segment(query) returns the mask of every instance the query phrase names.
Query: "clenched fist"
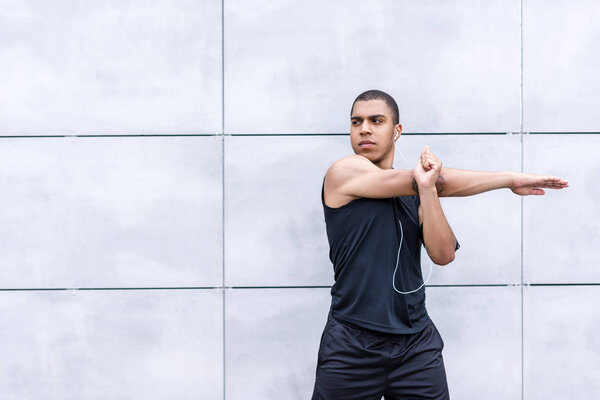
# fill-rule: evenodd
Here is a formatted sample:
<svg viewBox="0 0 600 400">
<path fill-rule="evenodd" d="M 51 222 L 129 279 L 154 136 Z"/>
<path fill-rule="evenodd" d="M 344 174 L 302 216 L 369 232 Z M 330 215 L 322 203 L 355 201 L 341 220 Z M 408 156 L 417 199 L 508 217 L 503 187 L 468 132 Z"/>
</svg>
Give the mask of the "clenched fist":
<svg viewBox="0 0 600 400">
<path fill-rule="evenodd" d="M 413 171 L 414 178 L 420 190 L 421 189 L 428 189 L 436 187 L 439 175 L 442 168 L 442 161 L 438 158 L 430 151 L 429 146 L 425 146 L 419 158 Z"/>
</svg>

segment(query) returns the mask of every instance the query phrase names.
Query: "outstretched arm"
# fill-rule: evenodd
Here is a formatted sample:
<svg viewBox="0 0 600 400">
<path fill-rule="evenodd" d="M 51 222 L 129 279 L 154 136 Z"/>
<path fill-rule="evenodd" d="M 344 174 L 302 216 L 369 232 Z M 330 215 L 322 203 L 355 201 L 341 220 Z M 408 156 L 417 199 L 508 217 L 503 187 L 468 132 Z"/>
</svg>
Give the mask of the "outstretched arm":
<svg viewBox="0 0 600 400">
<path fill-rule="evenodd" d="M 556 189 L 560 189 L 568 187 L 568 181 L 562 179 L 554 176 L 505 171 L 506 172 L 496 172 L 476 171 L 442 167 L 438 181 L 441 181 L 441 189 L 439 192 L 439 197 L 457 197 L 474 195 L 488 191 L 503 188 L 510 188 L 515 194 L 524 195 L 542 195 L 546 193 L 542 188 Z"/>
<path fill-rule="evenodd" d="M 352 155 L 339 160 L 330 167 L 326 175 L 325 186 L 326 198 L 332 193 L 337 196 L 331 204 L 338 203 L 337 207 L 355 198 L 388 198 L 396 196 L 407 196 L 418 195 L 418 187 L 413 170 L 393 169 L 382 169 L 376 166 L 365 157 L 358 155 Z M 500 188 L 509 188 L 515 193 L 521 195 L 542 195 L 546 192 L 541 188 L 561 189 L 568 186 L 568 182 L 557 177 L 545 175 L 527 174 L 515 172 L 495 172 L 475 171 L 452 168 L 442 167 L 435 183 L 436 190 L 439 197 L 456 197 L 473 195 Z M 427 152 L 431 153 L 427 147 Z"/>
</svg>

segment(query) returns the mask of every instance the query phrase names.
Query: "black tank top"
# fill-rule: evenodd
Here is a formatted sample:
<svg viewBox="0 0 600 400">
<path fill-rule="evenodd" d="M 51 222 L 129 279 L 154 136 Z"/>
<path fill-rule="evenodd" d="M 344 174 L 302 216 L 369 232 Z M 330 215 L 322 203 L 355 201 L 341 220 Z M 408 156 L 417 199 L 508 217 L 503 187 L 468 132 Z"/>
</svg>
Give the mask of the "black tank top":
<svg viewBox="0 0 600 400">
<path fill-rule="evenodd" d="M 400 291 L 406 292 L 418 288 L 423 282 L 420 263 L 420 255 L 422 240 L 422 226 L 419 228 L 418 209 L 421 199 L 417 196 L 406 196 L 382 199 L 362 198 L 356 199 L 338 208 L 331 208 L 324 203 L 323 186 L 321 196 L 324 212 L 327 234 L 330 247 L 329 257 L 333 265 L 335 282 L 331 290 L 331 313 L 335 318 L 360 327 L 382 332 L 398 334 L 415 333 L 425 328 L 429 320 L 425 305 L 425 287 L 413 293 L 405 295 L 395 292 L 392 282 L 401 234 L 397 219 L 401 221 L 403 232 L 402 248 L 395 278 L 395 287 Z"/>
</svg>

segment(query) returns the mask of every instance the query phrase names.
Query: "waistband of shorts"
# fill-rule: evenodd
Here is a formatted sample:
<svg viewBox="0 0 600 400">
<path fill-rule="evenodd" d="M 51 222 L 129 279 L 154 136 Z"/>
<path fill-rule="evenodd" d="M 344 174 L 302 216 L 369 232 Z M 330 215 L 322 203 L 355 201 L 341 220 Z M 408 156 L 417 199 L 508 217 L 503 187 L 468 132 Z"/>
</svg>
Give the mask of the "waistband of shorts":
<svg viewBox="0 0 600 400">
<path fill-rule="evenodd" d="M 424 321 L 421 326 L 414 328 L 407 332 L 391 332 L 379 330 L 371 327 L 363 326 L 345 318 L 336 313 L 331 309 L 328 315 L 328 320 L 333 319 L 338 323 L 343 325 L 348 326 L 353 329 L 358 329 L 369 333 L 375 335 L 382 337 L 396 337 L 412 335 L 423 331 L 429 327 L 433 322 L 427 314 Z"/>
</svg>

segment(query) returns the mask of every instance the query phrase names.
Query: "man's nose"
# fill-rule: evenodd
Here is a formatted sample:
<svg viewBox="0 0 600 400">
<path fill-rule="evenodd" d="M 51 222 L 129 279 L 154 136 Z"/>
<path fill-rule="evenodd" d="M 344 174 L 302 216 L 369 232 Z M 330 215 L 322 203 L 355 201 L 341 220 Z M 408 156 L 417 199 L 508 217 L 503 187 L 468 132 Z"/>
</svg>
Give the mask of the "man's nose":
<svg viewBox="0 0 600 400">
<path fill-rule="evenodd" d="M 371 127 L 369 123 L 367 122 L 363 122 L 361 126 L 360 134 L 371 134 Z"/>
</svg>

